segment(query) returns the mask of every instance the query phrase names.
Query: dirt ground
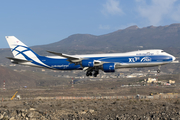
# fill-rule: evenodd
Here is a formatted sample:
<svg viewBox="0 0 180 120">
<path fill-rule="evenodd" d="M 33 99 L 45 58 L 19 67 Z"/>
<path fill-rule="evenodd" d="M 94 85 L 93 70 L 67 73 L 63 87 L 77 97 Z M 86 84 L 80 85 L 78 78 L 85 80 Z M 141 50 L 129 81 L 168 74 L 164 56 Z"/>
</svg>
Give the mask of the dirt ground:
<svg viewBox="0 0 180 120">
<path fill-rule="evenodd" d="M 82 81 L 73 85 L 73 88 L 70 83 L 68 84 L 52 86 L 48 86 L 32 88 L 24 88 L 8 89 L 4 90 L 6 91 L 1 90 L 0 93 L 0 97 L 9 98 L 13 96 L 16 91 L 18 91 L 17 95 L 19 95 L 23 98 L 27 98 L 44 97 L 49 97 L 68 96 L 96 96 L 119 96 L 138 95 L 136 94 L 144 95 L 148 95 L 151 93 L 180 93 L 180 84 L 178 83 L 174 85 L 168 86 L 161 85 L 157 84 L 152 84 L 144 85 L 137 79 L 122 80 L 112 79 L 113 80 L 96 81 L 92 81 L 86 80 L 88 81 Z M 132 85 L 130 86 L 125 86 L 123 85 Z M 141 85 L 139 86 L 136 85 Z"/>
<path fill-rule="evenodd" d="M 134 99 L 130 100 L 124 100 L 116 99 L 110 100 L 104 99 L 101 99 L 97 100 L 34 100 L 12 101 L 5 101 L 1 104 L 0 111 L 0 119 L 20 120 L 27 119 L 34 120 L 38 119 L 45 120 L 60 120 L 58 119 L 67 120 L 84 120 L 88 119 L 93 120 L 109 120 L 109 119 L 113 120 L 117 120 L 121 119 L 128 120 L 134 119 L 141 120 L 159 119 L 166 120 L 176 120 L 180 119 L 180 99 L 174 99 L 152 100 L 138 100 Z"/>
<path fill-rule="evenodd" d="M 83 81 L 73 85 L 69 84 L 62 85 L 31 88 L 26 88 L 8 89 L 5 91 L 0 91 L 0 99 L 2 98 L 0 106 L 0 120 L 38 120 L 36 119 L 45 120 L 84 120 L 88 119 L 93 120 L 132 120 L 130 119 L 139 120 L 172 120 L 176 120 L 180 119 L 180 98 L 177 97 L 172 99 L 93 99 L 89 100 L 81 99 L 74 100 L 62 99 L 51 99 L 47 100 L 39 99 L 34 99 L 40 97 L 50 97 L 55 98 L 61 96 L 72 96 L 77 97 L 92 96 L 96 97 L 101 96 L 125 96 L 132 95 L 136 96 L 138 94 L 147 96 L 151 93 L 165 93 L 163 94 L 172 93 L 180 93 L 179 83 L 175 85 L 169 86 L 161 86 L 157 84 L 153 84 L 144 86 L 137 80 L 130 80 L 122 81 L 114 79 L 113 80 L 99 81 Z M 9 99 L 13 96 L 16 91 L 18 91 L 17 95 L 19 95 L 24 99 L 19 100 L 15 99 L 11 101 Z M 127 85 L 130 83 L 132 86 L 126 87 L 122 87 L 123 85 Z M 133 86 L 139 84 L 142 86 Z"/>
</svg>

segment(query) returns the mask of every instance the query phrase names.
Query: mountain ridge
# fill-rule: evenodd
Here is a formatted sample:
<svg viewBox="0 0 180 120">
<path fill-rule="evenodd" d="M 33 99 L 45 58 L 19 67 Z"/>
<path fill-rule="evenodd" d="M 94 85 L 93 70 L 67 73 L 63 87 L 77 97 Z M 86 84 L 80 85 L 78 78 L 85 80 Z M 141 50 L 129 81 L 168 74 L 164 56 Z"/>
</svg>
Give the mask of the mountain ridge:
<svg viewBox="0 0 180 120">
<path fill-rule="evenodd" d="M 171 47 L 171 46 L 175 47 L 179 47 L 180 41 L 176 40 L 180 38 L 180 24 L 170 24 L 172 25 L 164 26 L 160 26 L 156 27 L 154 26 L 142 27 L 144 28 L 139 28 L 135 25 L 136 26 L 131 26 L 125 29 L 116 31 L 108 34 L 98 36 L 87 34 L 75 34 L 68 37 L 60 41 L 46 45 L 43 46 L 45 47 L 50 46 L 57 47 L 60 49 L 67 49 L 67 48 L 71 50 L 89 49 L 93 49 L 97 50 L 108 47 L 117 49 L 117 46 L 124 47 L 130 47 L 143 46 L 146 48 L 159 48 Z M 158 41 L 158 43 L 155 42 Z"/>
<path fill-rule="evenodd" d="M 180 23 L 176 23 L 174 24 L 163 26 L 149 26 L 141 28 L 135 25 L 106 34 L 97 36 L 96 35 L 86 34 L 74 34 L 62 40 L 58 41 L 54 43 L 44 45 L 32 46 L 31 49 L 32 49 L 36 52 L 41 55 L 53 55 L 46 52 L 47 50 L 52 51 L 69 54 L 82 54 L 103 53 L 110 53 L 125 52 L 144 49 L 162 49 L 166 51 L 175 54 L 179 54 L 180 57 L 180 55 L 179 50 L 180 52 Z M 5 57 L 9 56 L 10 54 L 12 57 L 10 50 L 6 49 L 1 50 L 0 63 L 5 62 Z"/>
</svg>

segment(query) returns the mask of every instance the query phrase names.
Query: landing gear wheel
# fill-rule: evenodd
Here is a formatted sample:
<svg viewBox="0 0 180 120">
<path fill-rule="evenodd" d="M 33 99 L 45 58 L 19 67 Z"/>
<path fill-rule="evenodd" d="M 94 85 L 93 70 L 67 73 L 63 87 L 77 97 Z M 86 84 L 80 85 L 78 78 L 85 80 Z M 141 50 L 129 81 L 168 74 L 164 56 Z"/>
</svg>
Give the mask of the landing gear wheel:
<svg viewBox="0 0 180 120">
<path fill-rule="evenodd" d="M 97 77 L 97 74 L 92 75 L 95 77 Z"/>
<path fill-rule="evenodd" d="M 94 72 L 93 76 L 96 77 L 97 77 L 97 76 L 99 73 L 99 71 L 94 71 Z"/>
<path fill-rule="evenodd" d="M 89 76 L 89 74 L 90 73 L 86 72 L 86 76 Z"/>
<path fill-rule="evenodd" d="M 99 69 L 97 68 L 92 68 L 88 70 L 87 69 L 86 76 L 92 76 L 97 77 L 97 76 L 99 73 Z"/>
<path fill-rule="evenodd" d="M 92 72 L 91 71 L 87 71 L 86 74 L 86 76 L 92 76 Z"/>
<path fill-rule="evenodd" d="M 160 70 L 157 70 L 157 73 L 160 73 Z"/>
<path fill-rule="evenodd" d="M 92 72 L 90 72 L 89 75 L 92 76 Z"/>
</svg>

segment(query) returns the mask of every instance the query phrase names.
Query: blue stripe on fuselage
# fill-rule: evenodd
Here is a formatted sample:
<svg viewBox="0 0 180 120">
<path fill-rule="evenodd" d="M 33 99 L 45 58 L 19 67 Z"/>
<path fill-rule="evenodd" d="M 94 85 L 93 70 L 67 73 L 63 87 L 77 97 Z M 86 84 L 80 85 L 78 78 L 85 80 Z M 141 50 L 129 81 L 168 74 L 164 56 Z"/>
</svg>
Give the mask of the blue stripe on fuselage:
<svg viewBox="0 0 180 120">
<path fill-rule="evenodd" d="M 112 62 L 127 63 L 142 63 L 147 62 L 145 63 L 152 62 L 170 62 L 174 59 L 170 56 L 160 55 L 156 56 L 134 56 L 120 57 L 113 57 L 98 59 L 101 61 L 108 62 Z"/>
<path fill-rule="evenodd" d="M 50 58 L 43 56 L 39 56 L 38 59 L 45 64 L 52 68 L 62 70 L 71 70 L 82 69 L 80 65 L 76 65 L 73 63 L 68 62 L 67 59 L 60 59 Z"/>
<path fill-rule="evenodd" d="M 140 63 L 138 64 L 143 63 L 149 63 L 164 62 L 168 63 L 166 62 L 170 62 L 174 59 L 172 57 L 167 55 L 168 56 L 164 55 L 154 55 L 152 56 L 134 56 L 118 57 L 94 57 L 88 58 L 86 59 L 93 60 L 97 60 L 105 62 L 120 63 Z M 67 59 L 65 59 L 51 58 L 42 56 L 38 56 L 39 60 L 50 67 L 51 68 L 62 70 L 71 70 L 82 69 L 80 65 L 76 65 L 73 63 L 68 62 Z"/>
</svg>

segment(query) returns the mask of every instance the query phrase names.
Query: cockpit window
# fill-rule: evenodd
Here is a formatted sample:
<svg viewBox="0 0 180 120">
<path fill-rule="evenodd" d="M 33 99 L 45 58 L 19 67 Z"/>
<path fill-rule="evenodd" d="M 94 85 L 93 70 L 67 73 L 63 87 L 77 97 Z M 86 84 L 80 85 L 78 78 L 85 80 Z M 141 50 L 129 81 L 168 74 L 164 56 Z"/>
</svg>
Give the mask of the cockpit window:
<svg viewBox="0 0 180 120">
<path fill-rule="evenodd" d="M 164 51 L 161 51 L 162 54 Z"/>
</svg>

